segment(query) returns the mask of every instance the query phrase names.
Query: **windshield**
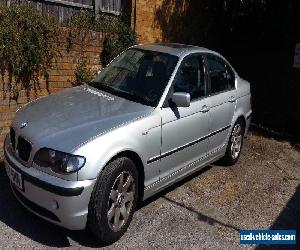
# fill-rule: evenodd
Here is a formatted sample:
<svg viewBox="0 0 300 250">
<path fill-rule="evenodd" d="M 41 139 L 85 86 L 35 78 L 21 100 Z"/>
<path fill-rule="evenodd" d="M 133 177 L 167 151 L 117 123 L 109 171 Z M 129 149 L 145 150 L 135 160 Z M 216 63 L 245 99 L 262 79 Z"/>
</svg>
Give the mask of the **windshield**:
<svg viewBox="0 0 300 250">
<path fill-rule="evenodd" d="M 102 70 L 95 80 L 90 84 L 94 87 L 124 98 L 147 105 L 156 107 L 163 93 L 173 71 L 178 61 L 178 57 L 163 53 L 152 51 L 137 49 L 129 49 L 111 62 L 107 67 Z"/>
</svg>

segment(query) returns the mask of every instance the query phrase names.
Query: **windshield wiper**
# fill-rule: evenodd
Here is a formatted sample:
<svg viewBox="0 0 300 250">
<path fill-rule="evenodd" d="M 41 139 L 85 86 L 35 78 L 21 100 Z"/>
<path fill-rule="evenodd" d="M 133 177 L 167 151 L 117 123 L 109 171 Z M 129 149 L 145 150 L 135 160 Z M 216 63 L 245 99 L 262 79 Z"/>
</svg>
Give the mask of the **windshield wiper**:
<svg viewBox="0 0 300 250">
<path fill-rule="evenodd" d="M 113 88 L 115 92 L 116 95 L 120 94 L 119 95 L 119 96 L 132 101 L 141 103 L 147 105 L 153 106 L 153 102 L 150 100 L 146 98 L 135 94 L 135 93 L 124 91 L 125 90 L 115 89 Z"/>
<path fill-rule="evenodd" d="M 89 85 L 100 90 L 108 91 L 109 92 L 114 90 L 115 89 L 101 82 L 95 81 L 91 81 Z"/>
</svg>

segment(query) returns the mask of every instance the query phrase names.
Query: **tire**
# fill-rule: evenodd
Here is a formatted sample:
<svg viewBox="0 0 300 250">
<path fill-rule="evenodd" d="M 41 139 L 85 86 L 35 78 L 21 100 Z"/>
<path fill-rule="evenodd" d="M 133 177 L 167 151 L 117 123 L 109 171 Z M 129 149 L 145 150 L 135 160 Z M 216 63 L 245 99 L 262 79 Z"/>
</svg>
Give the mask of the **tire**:
<svg viewBox="0 0 300 250">
<path fill-rule="evenodd" d="M 229 140 L 227 146 L 225 155 L 221 160 L 224 164 L 229 166 L 233 165 L 239 160 L 243 144 L 244 134 L 245 130 L 245 126 L 242 120 L 238 119 L 236 123 L 234 125 L 231 132 Z"/>
<path fill-rule="evenodd" d="M 138 195 L 138 173 L 135 164 L 129 158 L 123 157 L 115 160 L 109 163 L 98 178 L 91 196 L 88 210 L 88 220 L 87 225 L 94 236 L 102 242 L 109 244 L 114 242 L 121 238 L 126 231 L 132 219 L 132 217 L 136 207 Z"/>
</svg>

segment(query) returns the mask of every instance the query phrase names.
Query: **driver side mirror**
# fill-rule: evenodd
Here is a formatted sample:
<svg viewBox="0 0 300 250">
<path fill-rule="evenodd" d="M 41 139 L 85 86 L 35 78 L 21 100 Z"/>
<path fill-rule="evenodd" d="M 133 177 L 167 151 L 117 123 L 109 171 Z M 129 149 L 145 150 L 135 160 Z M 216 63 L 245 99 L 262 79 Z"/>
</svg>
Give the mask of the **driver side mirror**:
<svg viewBox="0 0 300 250">
<path fill-rule="evenodd" d="M 175 103 L 177 107 L 189 107 L 190 105 L 190 100 L 191 98 L 189 93 L 183 92 L 175 92 L 175 94 L 174 92 L 171 100 Z"/>
</svg>

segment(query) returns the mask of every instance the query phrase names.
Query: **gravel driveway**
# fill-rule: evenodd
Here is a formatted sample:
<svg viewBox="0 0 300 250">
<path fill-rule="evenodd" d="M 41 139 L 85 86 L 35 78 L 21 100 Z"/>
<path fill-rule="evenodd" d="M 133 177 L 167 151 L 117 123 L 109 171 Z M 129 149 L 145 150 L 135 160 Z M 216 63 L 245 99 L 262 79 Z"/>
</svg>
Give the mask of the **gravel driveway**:
<svg viewBox="0 0 300 250">
<path fill-rule="evenodd" d="M 263 249 L 263 246 L 239 246 L 239 229 L 280 229 L 285 228 L 298 230 L 298 240 L 300 229 L 300 153 L 287 142 L 266 138 L 250 133 L 245 141 L 243 152 L 238 164 L 232 167 L 224 167 L 217 164 L 206 168 L 147 201 L 135 214 L 129 230 L 121 240 L 108 248 L 121 248 L 138 249 L 142 248 L 181 249 L 226 249 L 249 248 Z M 29 213 L 18 204 L 12 195 L 3 167 L 0 167 L 0 248 L 33 248 L 70 247 L 74 248 L 101 247 L 92 238 L 81 232 L 70 232 L 48 223 Z M 300 249 L 299 239 L 296 248 Z"/>
</svg>

